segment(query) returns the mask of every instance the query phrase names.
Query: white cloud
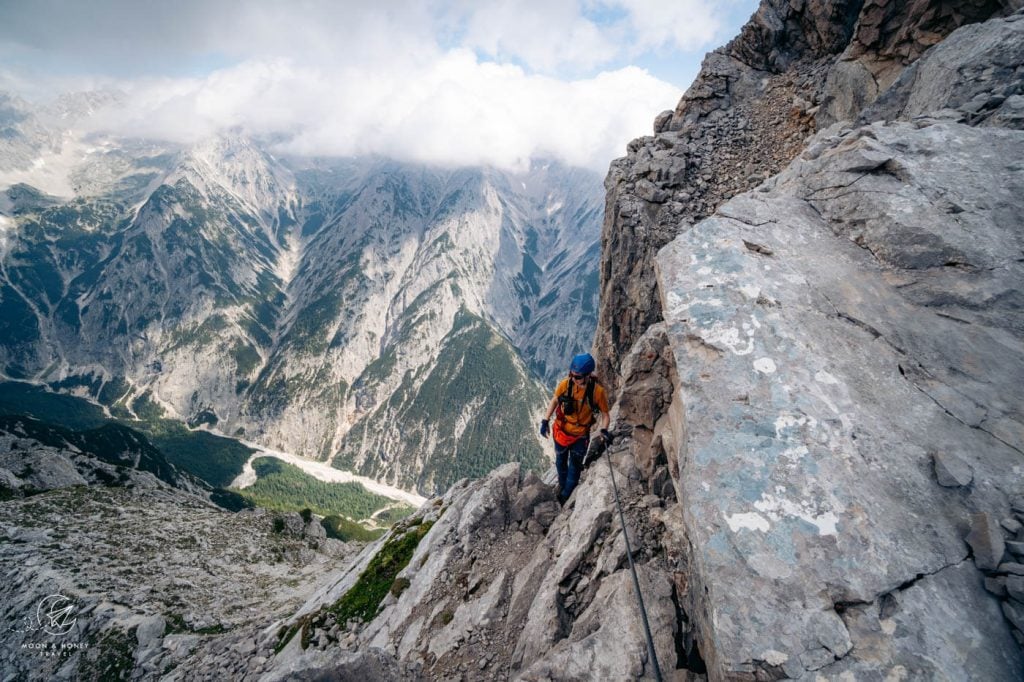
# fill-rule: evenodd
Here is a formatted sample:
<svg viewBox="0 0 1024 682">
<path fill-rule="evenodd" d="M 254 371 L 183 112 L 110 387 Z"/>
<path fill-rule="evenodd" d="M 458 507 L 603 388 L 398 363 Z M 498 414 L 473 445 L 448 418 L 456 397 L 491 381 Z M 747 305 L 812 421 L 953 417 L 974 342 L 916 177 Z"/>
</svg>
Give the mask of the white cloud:
<svg viewBox="0 0 1024 682">
<path fill-rule="evenodd" d="M 630 50 L 633 54 L 652 49 L 666 48 L 686 51 L 699 49 L 715 39 L 722 28 L 720 7 L 702 0 L 675 0 L 668 2 L 661 0 L 617 0 L 616 4 L 621 5 L 628 13 L 627 20 L 634 35 Z"/>
<path fill-rule="evenodd" d="M 466 26 L 462 44 L 496 58 L 518 60 L 535 70 L 551 73 L 564 66 L 576 69 L 590 69 L 608 63 L 619 54 L 621 47 L 614 42 L 608 32 L 585 17 L 577 0 L 495 0 L 488 3 L 474 4 L 465 21 Z"/>
<path fill-rule="evenodd" d="M 470 4 L 461 19 L 465 25 L 463 44 L 498 59 L 512 58 L 540 72 L 555 73 L 562 69 L 577 71 L 591 69 L 652 51 L 693 51 L 706 47 L 719 37 L 723 24 L 722 16 L 728 9 L 725 3 L 702 0 L 516 0 L 492 0 Z"/>
<path fill-rule="evenodd" d="M 315 0 L 287 4 L 265 0 L 181 0 L 169 6 L 126 0 L 96 0 L 85 4 L 40 0 L 8 7 L 0 27 L 0 63 L 27 65 L 22 77 L 12 66 L 0 71 L 0 86 L 30 83 L 36 96 L 49 83 L 66 90 L 73 63 L 83 75 L 81 87 L 115 87 L 127 92 L 128 109 L 108 112 L 92 125 L 112 132 L 193 142 L 222 129 L 239 127 L 254 135 L 286 132 L 288 150 L 312 154 L 382 154 L 399 158 L 453 164 L 489 163 L 506 167 L 524 166 L 531 157 L 548 156 L 601 170 L 636 136 L 649 134 L 654 115 L 677 104 L 682 90 L 628 64 L 639 57 L 709 47 L 722 25 L 716 18 L 739 0 L 389 0 L 385 3 Z"/>
<path fill-rule="evenodd" d="M 326 72 L 284 60 L 252 61 L 196 79 L 138 81 L 125 84 L 127 107 L 105 112 L 92 122 L 92 129 L 146 137 L 158 137 L 189 143 L 226 128 L 240 128 L 253 135 L 288 132 L 291 136 L 281 150 L 310 155 L 344 155 L 380 154 L 399 159 L 453 165 L 487 164 L 523 170 L 532 158 L 549 157 L 603 171 L 611 159 L 624 153 L 628 140 L 649 132 L 654 113 L 675 104 L 681 92 L 633 66 L 569 82 L 524 72 L 521 67 L 482 62 L 468 50 L 454 50 L 409 70 L 349 68 Z"/>
</svg>

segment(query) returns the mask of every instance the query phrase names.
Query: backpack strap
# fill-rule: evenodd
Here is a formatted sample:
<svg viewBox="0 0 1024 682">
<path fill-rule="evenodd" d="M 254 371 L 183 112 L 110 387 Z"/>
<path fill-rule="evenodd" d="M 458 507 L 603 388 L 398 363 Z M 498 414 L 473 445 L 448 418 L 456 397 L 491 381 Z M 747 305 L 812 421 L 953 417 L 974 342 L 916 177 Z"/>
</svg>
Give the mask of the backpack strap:
<svg viewBox="0 0 1024 682">
<path fill-rule="evenodd" d="M 591 424 L 596 423 L 596 415 L 601 412 L 599 408 L 595 403 L 594 398 L 594 394 L 597 381 L 592 375 L 588 381 L 584 399 L 589 406 L 592 419 Z"/>
</svg>

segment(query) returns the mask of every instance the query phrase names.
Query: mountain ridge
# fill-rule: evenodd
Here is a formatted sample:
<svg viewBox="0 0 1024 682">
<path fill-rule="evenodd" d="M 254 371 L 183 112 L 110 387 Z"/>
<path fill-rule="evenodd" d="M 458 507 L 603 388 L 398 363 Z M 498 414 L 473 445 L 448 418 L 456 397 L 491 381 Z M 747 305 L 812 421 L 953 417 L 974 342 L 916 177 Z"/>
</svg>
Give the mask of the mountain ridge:
<svg viewBox="0 0 1024 682">
<path fill-rule="evenodd" d="M 257 440 L 264 445 L 323 459 L 335 456 L 349 430 L 403 384 L 405 372 L 431 363 L 463 304 L 495 330 L 503 342 L 532 358 L 529 365 L 515 364 L 524 375 L 560 373 L 564 352 L 582 347 L 581 336 L 596 320 L 596 281 L 574 275 L 596 262 L 596 178 L 552 163 L 536 164 L 536 174 L 509 174 L 492 169 L 418 168 L 381 159 L 360 161 L 279 160 L 238 134 L 229 134 L 163 157 L 165 170 L 129 195 L 56 203 L 41 196 L 21 202 L 9 219 L 18 225 L 4 272 L 5 304 L 12 319 L 33 320 L 3 347 L 5 373 L 15 378 L 34 378 L 54 386 L 71 384 L 123 388 L 115 401 L 128 414 L 150 405 L 192 425 L 210 422 L 229 434 Z M 76 265 L 50 243 L 74 235 L 87 246 Z M 390 470 L 390 483 L 415 486 L 417 472 Z M 533 420 L 522 416 L 515 441 L 532 443 Z M 555 286 L 544 287 L 539 276 L 548 268 Z M 540 463 L 540 446 L 529 446 L 531 462 Z M 565 318 L 568 309 L 571 324 L 554 326 L 552 316 Z M 571 225 L 575 233 L 560 237 L 562 224 Z M 352 463 L 369 472 L 372 461 Z M 138 161 L 152 167 L 151 156 Z"/>
</svg>

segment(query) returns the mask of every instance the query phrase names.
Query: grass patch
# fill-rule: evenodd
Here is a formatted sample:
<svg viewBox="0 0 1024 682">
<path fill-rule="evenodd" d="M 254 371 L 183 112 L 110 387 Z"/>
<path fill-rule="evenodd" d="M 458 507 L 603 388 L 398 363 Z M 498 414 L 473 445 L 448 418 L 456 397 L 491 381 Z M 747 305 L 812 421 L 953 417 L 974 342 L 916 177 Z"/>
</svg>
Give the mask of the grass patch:
<svg viewBox="0 0 1024 682">
<path fill-rule="evenodd" d="M 218 623 L 217 624 L 197 629 L 193 632 L 203 635 L 219 634 L 227 632 L 227 628 L 225 628 L 222 624 Z"/>
<path fill-rule="evenodd" d="M 320 520 L 328 537 L 344 541 L 371 542 L 382 536 L 386 531 L 382 529 L 368 529 L 356 522 L 339 515 L 331 515 Z"/>
<path fill-rule="evenodd" d="M 353 519 L 368 518 L 376 511 L 393 503 L 390 498 L 372 493 L 357 482 L 334 483 L 322 481 L 308 474 L 298 467 L 274 457 L 259 457 L 252 462 L 258 480 L 250 486 L 235 491 L 241 496 L 258 506 L 279 511 L 298 511 L 307 510 L 320 516 L 343 516 Z"/>
<path fill-rule="evenodd" d="M 410 561 L 415 550 L 422 538 L 426 535 L 433 523 L 428 521 L 411 528 L 403 528 L 387 541 L 371 560 L 356 582 L 329 610 L 340 624 L 344 624 L 354 618 L 368 623 L 375 617 L 379 609 L 380 604 L 395 582 L 397 575 Z"/>
<path fill-rule="evenodd" d="M 278 641 L 274 650 L 275 655 L 279 654 L 290 641 L 303 625 L 303 621 L 300 621 L 289 626 L 282 626 L 278 631 Z"/>
<path fill-rule="evenodd" d="M 382 511 L 378 513 L 373 517 L 376 522 L 382 525 L 392 525 L 408 517 L 416 511 L 414 507 L 402 504 Z"/>
<path fill-rule="evenodd" d="M 178 613 L 172 612 L 164 616 L 165 622 L 165 626 L 164 635 L 184 633 L 190 631 L 182 615 Z"/>
</svg>

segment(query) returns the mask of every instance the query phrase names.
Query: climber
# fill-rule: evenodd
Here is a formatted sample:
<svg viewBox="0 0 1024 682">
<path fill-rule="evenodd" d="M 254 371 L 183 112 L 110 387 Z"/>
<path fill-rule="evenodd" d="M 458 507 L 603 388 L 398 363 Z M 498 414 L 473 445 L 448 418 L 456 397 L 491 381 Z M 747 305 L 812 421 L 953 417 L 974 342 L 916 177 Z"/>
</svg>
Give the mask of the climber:
<svg viewBox="0 0 1024 682">
<path fill-rule="evenodd" d="M 594 358 L 586 352 L 573 357 L 567 378 L 559 382 L 540 427 L 540 437 L 547 438 L 550 432 L 554 437 L 559 489 L 558 499 L 563 505 L 579 481 L 590 442 L 590 431 L 596 421 L 600 420 L 600 437 L 605 445 L 610 444 L 612 437 L 608 430 L 609 420 L 606 390 L 593 375 L 595 364 Z M 556 415 L 554 425 L 549 425 L 552 413 Z"/>
</svg>

